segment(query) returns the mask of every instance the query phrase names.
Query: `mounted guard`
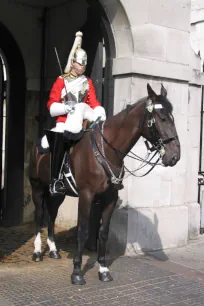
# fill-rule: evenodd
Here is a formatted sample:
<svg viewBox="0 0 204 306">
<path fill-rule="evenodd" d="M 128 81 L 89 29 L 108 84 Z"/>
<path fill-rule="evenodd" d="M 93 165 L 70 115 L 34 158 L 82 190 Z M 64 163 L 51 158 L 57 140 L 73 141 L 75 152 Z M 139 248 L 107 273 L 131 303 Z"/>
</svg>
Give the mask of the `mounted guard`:
<svg viewBox="0 0 204 306">
<path fill-rule="evenodd" d="M 73 262 L 73 271 L 71 277 L 72 284 L 79 285 L 83 285 L 86 283 L 81 267 L 84 248 L 91 234 L 93 243 L 97 246 L 99 269 L 98 275 L 100 280 L 104 282 L 111 281 L 112 277 L 107 266 L 106 257 L 106 249 L 111 219 L 114 210 L 118 199 L 118 191 L 117 184 L 122 178 L 122 172 L 125 157 L 130 157 L 143 163 L 138 169 L 144 168 L 144 163 L 151 166 L 151 171 L 158 163 L 160 158 L 163 165 L 172 167 L 176 165 L 180 158 L 180 144 L 176 129 L 175 122 L 173 115 L 173 107 L 167 97 L 167 90 L 161 85 L 161 91 L 158 96 L 148 83 L 147 88 L 148 96 L 135 103 L 108 119 L 103 124 L 96 124 L 74 147 L 70 159 L 70 164 L 74 174 L 79 197 L 78 206 L 77 243 L 75 256 Z M 41 237 L 40 232 L 43 213 L 43 206 L 45 202 L 49 214 L 48 223 L 48 237 L 47 242 L 50 251 L 48 255 L 52 258 L 61 258 L 55 245 L 54 228 L 55 222 L 59 206 L 64 200 L 65 194 L 59 194 L 55 197 L 51 196 L 49 190 L 49 173 L 50 167 L 49 163 L 50 159 L 48 154 L 41 155 L 35 145 L 31 153 L 29 177 L 32 188 L 32 196 L 36 211 L 35 215 L 36 223 L 36 238 L 34 242 L 35 248 L 33 255 L 33 261 L 40 261 L 43 257 Z M 138 141 L 141 136 L 151 143 L 151 147 L 147 151 L 157 152 L 159 159 L 154 163 L 151 158 L 146 159 L 139 157 L 131 150 Z M 66 190 L 66 195 L 73 196 L 70 186 L 64 178 Z M 127 168 L 124 169 L 132 175 L 135 175 L 135 170 L 131 171 Z M 94 212 L 98 212 L 93 214 L 92 207 L 95 207 Z M 150 173 L 149 169 L 146 174 Z M 120 130 L 120 138 L 118 136 Z M 136 181 L 135 188 L 137 188 Z"/>
<path fill-rule="evenodd" d="M 63 182 L 59 176 L 60 170 L 62 166 L 65 150 L 64 140 L 66 140 L 66 150 L 71 147 L 72 141 L 81 138 L 83 121 L 85 119 L 91 122 L 99 118 L 102 122 L 106 120 L 106 115 L 105 110 L 97 99 L 94 86 L 91 79 L 84 75 L 87 63 L 87 56 L 86 51 L 81 48 L 83 34 L 77 31 L 74 43 L 68 58 L 67 64 L 64 70 L 64 74 L 58 77 L 54 83 L 50 92 L 49 99 L 47 103 L 47 107 L 52 117 L 56 117 L 56 126 L 49 131 L 46 131 L 46 135 L 42 138 L 41 144 L 44 149 L 49 148 L 51 155 L 51 177 L 50 192 L 53 196 L 64 192 L 64 186 Z"/>
</svg>

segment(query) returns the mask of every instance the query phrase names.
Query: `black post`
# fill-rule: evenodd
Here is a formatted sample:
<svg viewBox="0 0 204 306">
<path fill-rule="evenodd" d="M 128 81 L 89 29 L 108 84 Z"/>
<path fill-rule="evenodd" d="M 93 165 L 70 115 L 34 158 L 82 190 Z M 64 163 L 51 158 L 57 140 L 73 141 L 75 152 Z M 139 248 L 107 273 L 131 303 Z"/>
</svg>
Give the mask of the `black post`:
<svg viewBox="0 0 204 306">
<path fill-rule="evenodd" d="M 0 151 L 0 223 L 1 223 L 3 215 L 3 197 L 2 180 L 3 163 L 2 158 L 2 148 L 3 130 L 3 111 L 4 93 L 4 79 L 3 68 L 3 64 L 0 56 L 0 148 L 1 146 Z"/>
<path fill-rule="evenodd" d="M 202 86 L 201 104 L 200 121 L 200 137 L 199 154 L 199 170 L 198 174 L 199 174 L 203 175 L 204 173 L 202 170 L 202 157 L 203 135 L 203 123 L 204 107 L 204 86 Z M 198 202 L 200 205 L 200 193 L 201 187 L 200 187 L 202 183 L 201 184 L 201 180 L 198 179 Z M 203 72 L 204 70 L 204 65 L 203 67 Z"/>
</svg>

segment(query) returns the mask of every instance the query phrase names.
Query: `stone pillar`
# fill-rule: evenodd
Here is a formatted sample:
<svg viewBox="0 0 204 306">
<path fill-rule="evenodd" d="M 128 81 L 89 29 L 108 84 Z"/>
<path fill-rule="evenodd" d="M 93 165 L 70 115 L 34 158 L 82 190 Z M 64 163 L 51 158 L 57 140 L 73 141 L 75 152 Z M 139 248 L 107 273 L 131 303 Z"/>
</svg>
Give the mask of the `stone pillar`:
<svg viewBox="0 0 204 306">
<path fill-rule="evenodd" d="M 109 246 L 111 252 L 117 249 L 123 254 L 133 255 L 133 254 L 147 251 L 177 247 L 187 244 L 189 238 L 195 238 L 199 235 L 200 219 L 200 209 L 197 200 L 197 191 L 198 155 L 200 131 L 199 120 L 201 89 L 203 82 L 203 76 L 200 70 L 200 59 L 191 50 L 189 41 L 190 19 L 190 1 L 170 1 L 165 0 L 155 1 L 130 1 L 122 0 L 122 4 L 129 19 L 134 48 L 133 56 L 119 56 L 114 60 L 113 71 L 115 78 L 115 96 L 114 109 L 116 113 L 125 107 L 128 102 L 133 103 L 147 95 L 146 84 L 150 83 L 154 90 L 159 94 L 161 81 L 168 92 L 168 97 L 174 108 L 173 112 L 181 145 L 181 159 L 175 167 L 166 169 L 159 167 L 146 177 L 138 178 L 129 177 L 124 181 L 125 189 L 120 194 L 120 200 L 112 218 Z M 132 150 L 141 156 L 145 156 L 145 146 L 140 140 Z M 135 169 L 138 164 L 134 161 L 126 159 L 126 164 L 129 169 Z"/>
</svg>

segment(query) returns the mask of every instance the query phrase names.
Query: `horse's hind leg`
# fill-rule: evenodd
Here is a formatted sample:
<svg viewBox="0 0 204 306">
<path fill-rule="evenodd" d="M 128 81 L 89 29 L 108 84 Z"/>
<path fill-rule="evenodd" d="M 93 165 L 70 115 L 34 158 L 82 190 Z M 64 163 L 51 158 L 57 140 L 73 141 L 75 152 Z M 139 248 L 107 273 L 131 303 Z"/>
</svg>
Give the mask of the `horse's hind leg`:
<svg viewBox="0 0 204 306">
<path fill-rule="evenodd" d="M 86 283 L 82 275 L 81 269 L 82 259 L 82 255 L 86 241 L 87 241 L 89 233 L 89 221 L 91 204 L 94 196 L 88 191 L 84 190 L 80 192 L 78 208 L 78 222 L 77 243 L 77 251 L 75 257 L 73 261 L 74 267 L 71 277 L 72 284 L 79 285 L 83 285 Z"/>
<path fill-rule="evenodd" d="M 111 276 L 108 268 L 107 268 L 105 256 L 106 254 L 106 246 L 108 238 L 110 222 L 113 211 L 117 202 L 118 196 L 118 191 L 114 190 L 113 191 L 109 193 L 103 204 L 104 206 L 102 213 L 102 223 L 99 231 L 98 252 L 98 260 L 99 266 L 100 264 L 98 275 L 99 273 L 99 280 L 103 281 L 104 282 L 108 282 L 113 280 L 112 276 Z"/>
<path fill-rule="evenodd" d="M 64 195 L 59 195 L 54 197 L 50 196 L 49 192 L 47 192 L 46 195 L 46 200 L 47 208 L 49 216 L 48 221 L 48 234 L 47 243 L 49 247 L 49 257 L 52 258 L 56 259 L 60 259 L 61 257 L 57 250 L 55 242 L 54 232 L 55 220 L 56 219 L 59 207 L 63 201 L 65 197 Z"/>
<path fill-rule="evenodd" d="M 35 215 L 36 233 L 36 237 L 34 243 L 34 252 L 32 258 L 33 261 L 38 262 L 43 260 L 42 252 L 41 245 L 42 247 L 41 237 L 40 230 L 41 232 L 41 227 L 43 216 L 43 207 L 44 195 L 44 191 L 40 184 L 35 183 L 35 185 L 33 185 L 34 183 L 32 185 L 32 197 L 35 207 Z"/>
</svg>

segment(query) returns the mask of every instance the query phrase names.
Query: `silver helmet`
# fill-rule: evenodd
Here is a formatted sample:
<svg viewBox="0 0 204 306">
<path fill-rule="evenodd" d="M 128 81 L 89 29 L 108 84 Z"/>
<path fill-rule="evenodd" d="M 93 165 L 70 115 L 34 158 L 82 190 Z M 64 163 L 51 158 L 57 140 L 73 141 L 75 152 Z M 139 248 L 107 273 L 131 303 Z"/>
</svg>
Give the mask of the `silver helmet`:
<svg viewBox="0 0 204 306">
<path fill-rule="evenodd" d="M 81 32 L 77 32 L 75 35 L 75 40 L 68 59 L 67 64 L 64 70 L 65 73 L 69 73 L 71 69 L 72 64 L 75 62 L 76 62 L 82 65 L 87 65 L 87 56 L 86 51 L 81 48 L 82 43 L 82 39 L 83 33 Z"/>
<path fill-rule="evenodd" d="M 82 65 L 86 66 L 87 64 L 87 55 L 86 51 L 81 48 L 78 48 L 74 54 L 73 59 L 73 60 L 71 61 L 76 62 Z"/>
</svg>

